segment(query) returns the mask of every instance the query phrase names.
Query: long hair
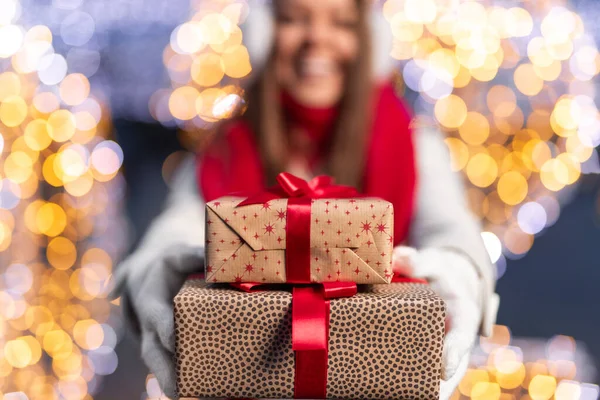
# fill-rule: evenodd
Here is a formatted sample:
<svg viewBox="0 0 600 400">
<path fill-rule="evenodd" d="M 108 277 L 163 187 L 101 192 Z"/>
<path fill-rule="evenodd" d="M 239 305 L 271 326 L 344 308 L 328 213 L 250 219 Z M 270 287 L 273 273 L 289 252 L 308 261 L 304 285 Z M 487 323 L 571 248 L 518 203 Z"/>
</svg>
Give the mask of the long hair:
<svg viewBox="0 0 600 400">
<path fill-rule="evenodd" d="M 336 183 L 354 186 L 360 189 L 362 184 L 365 156 L 366 135 L 371 116 L 370 97 L 372 84 L 371 77 L 371 41 L 368 23 L 368 0 L 356 0 L 359 13 L 359 20 L 356 28 L 359 42 L 358 55 L 356 59 L 348 68 L 345 85 L 345 90 L 341 99 L 339 116 L 335 123 L 329 156 L 322 172 L 334 177 Z M 289 149 L 288 137 L 285 133 L 286 127 L 279 99 L 279 89 L 275 76 L 273 51 L 261 75 L 247 92 L 248 108 L 244 116 L 249 122 L 257 139 L 262 163 L 267 176 L 267 184 L 273 184 L 277 174 L 285 170 Z"/>
</svg>

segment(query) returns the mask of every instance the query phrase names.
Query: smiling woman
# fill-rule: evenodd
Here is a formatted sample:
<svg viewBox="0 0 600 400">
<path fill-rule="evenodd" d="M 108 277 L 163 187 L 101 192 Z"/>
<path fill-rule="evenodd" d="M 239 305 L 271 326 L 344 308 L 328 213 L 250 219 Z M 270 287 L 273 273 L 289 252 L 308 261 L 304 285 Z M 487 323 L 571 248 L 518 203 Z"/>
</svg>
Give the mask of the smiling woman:
<svg viewBox="0 0 600 400">
<path fill-rule="evenodd" d="M 256 25 L 256 12 L 261 6 L 254 2 L 245 24 L 254 24 L 254 33 L 263 33 L 262 37 L 244 36 L 253 65 L 254 78 L 246 89 L 247 108 L 245 113 L 224 119 L 218 124 L 214 137 L 197 153 L 197 159 L 183 163 L 171 186 L 173 190 L 167 208 L 154 222 L 137 250 L 120 267 L 116 285 L 134 326 L 141 335 L 142 356 L 167 394 L 175 397 L 173 299 L 188 275 L 201 269 L 204 262 L 204 208 L 206 203 L 233 192 L 255 193 L 270 185 L 280 172 L 290 172 L 305 179 L 324 174 L 333 177 L 336 183 L 354 186 L 367 196 L 381 198 L 393 204 L 393 237 L 388 238 L 395 247 L 391 265 L 394 270 L 416 278 L 427 279 L 447 304 L 449 320 L 443 354 L 441 397 L 447 400 L 466 370 L 470 351 L 478 333 L 490 334 L 499 301 L 494 292 L 493 268 L 480 234 L 480 228 L 468 208 L 459 176 L 451 170 L 449 155 L 442 136 L 436 129 L 411 125 L 412 116 L 391 82 L 391 70 L 380 71 L 378 47 L 382 40 L 377 31 L 381 28 L 373 17 L 379 13 L 368 0 L 278 0 L 263 5 L 265 18 Z M 255 235 L 272 235 L 270 225 L 264 225 Z M 262 46 L 260 60 L 250 47 Z M 251 32 L 247 25 L 240 27 L 245 35 Z M 182 96 L 181 105 L 189 104 Z M 372 229 L 386 230 L 373 224 Z"/>
</svg>

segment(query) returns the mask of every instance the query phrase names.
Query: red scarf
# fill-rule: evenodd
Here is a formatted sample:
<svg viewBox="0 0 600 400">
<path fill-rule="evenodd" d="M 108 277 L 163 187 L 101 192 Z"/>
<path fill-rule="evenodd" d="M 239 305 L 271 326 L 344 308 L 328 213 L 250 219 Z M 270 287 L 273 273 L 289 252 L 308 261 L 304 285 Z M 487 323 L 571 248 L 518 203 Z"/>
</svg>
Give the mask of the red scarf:
<svg viewBox="0 0 600 400">
<path fill-rule="evenodd" d="M 395 94 L 391 83 L 377 88 L 374 105 L 374 119 L 368 139 L 369 146 L 366 150 L 366 164 L 363 181 L 363 191 L 365 195 L 380 197 L 394 204 L 394 244 L 398 245 L 406 240 L 413 213 L 416 178 L 414 153 L 408 108 Z M 252 193 L 264 189 L 266 181 L 254 135 L 246 121 L 239 119 L 224 125 L 219 138 L 213 141 L 203 153 L 199 154 L 197 171 L 199 187 L 206 202 L 236 191 Z M 318 110 L 302 106 L 285 94 L 281 99 L 286 117 L 301 127 L 318 150 L 315 160 L 309 160 L 310 164 L 328 150 L 331 128 L 337 115 L 337 109 Z"/>
</svg>

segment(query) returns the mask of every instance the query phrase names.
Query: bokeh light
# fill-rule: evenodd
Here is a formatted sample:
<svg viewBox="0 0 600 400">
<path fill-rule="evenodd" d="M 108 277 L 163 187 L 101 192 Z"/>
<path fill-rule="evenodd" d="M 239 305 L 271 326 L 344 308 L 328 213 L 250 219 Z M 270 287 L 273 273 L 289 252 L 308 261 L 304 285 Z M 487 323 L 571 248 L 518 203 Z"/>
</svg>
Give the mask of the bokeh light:
<svg viewBox="0 0 600 400">
<path fill-rule="evenodd" d="M 0 275 L 0 398 L 17 400 L 90 400 L 99 386 L 101 376 L 115 371 L 118 361 L 113 350 L 117 342 L 115 331 L 107 322 L 112 310 L 106 298 L 107 285 L 115 259 L 123 251 L 122 244 L 114 241 L 105 227 L 107 223 L 118 229 L 121 183 L 117 178 L 123 159 L 122 149 L 110 138 L 111 131 L 104 94 L 95 88 L 85 74 L 71 71 L 67 57 L 55 50 L 53 32 L 44 25 L 28 26 L 18 24 L 22 6 L 18 0 L 0 1 L 0 258 L 2 262 Z M 90 40 L 94 32 L 94 21 L 88 13 L 75 10 L 61 22 L 59 31 L 62 42 L 70 46 L 82 46 Z"/>
</svg>

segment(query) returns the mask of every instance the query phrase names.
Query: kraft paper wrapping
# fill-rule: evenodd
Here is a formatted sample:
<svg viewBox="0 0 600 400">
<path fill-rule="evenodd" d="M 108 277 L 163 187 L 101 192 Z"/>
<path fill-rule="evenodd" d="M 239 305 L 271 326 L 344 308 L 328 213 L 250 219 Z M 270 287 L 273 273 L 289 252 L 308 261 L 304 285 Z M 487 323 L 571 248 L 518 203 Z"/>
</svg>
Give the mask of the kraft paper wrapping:
<svg viewBox="0 0 600 400">
<path fill-rule="evenodd" d="M 389 202 L 374 198 L 359 198 L 355 199 L 313 199 L 311 209 L 310 246 L 311 259 L 310 272 L 312 282 L 349 281 L 363 284 L 390 283 L 392 276 L 391 262 L 393 246 L 393 206 Z M 205 275 L 208 282 L 244 282 L 277 283 L 286 282 L 285 258 L 286 236 L 286 215 L 287 199 L 277 199 L 261 204 L 236 207 L 244 198 L 238 197 L 224 197 L 206 204 L 206 256 Z"/>
<path fill-rule="evenodd" d="M 175 298 L 177 383 L 180 396 L 198 398 L 269 398 L 292 399 L 294 395 L 295 363 L 291 343 L 291 292 L 277 285 L 271 290 L 246 293 L 221 283 L 212 284 L 201 280 L 189 280 Z M 359 285 L 359 292 L 352 298 L 330 299 L 330 311 L 328 349 L 327 398 L 348 399 L 437 399 L 439 395 L 445 312 L 444 302 L 426 285 L 415 283 L 392 283 L 388 285 Z"/>
</svg>

